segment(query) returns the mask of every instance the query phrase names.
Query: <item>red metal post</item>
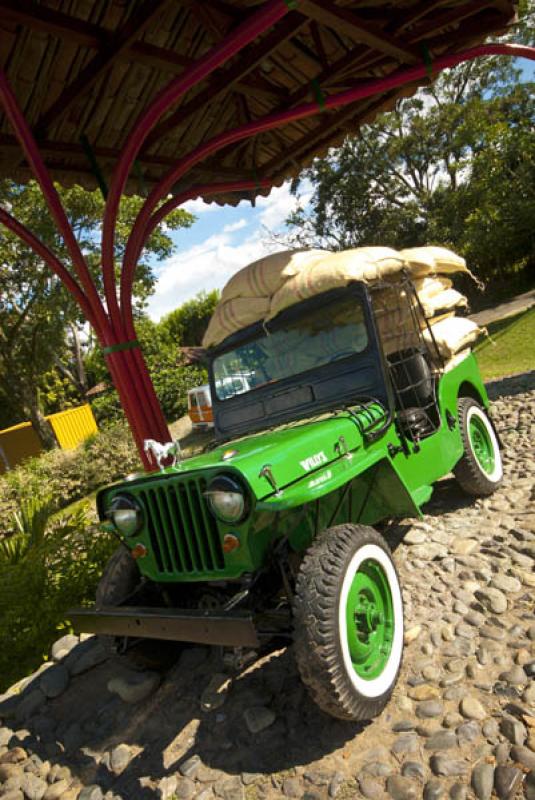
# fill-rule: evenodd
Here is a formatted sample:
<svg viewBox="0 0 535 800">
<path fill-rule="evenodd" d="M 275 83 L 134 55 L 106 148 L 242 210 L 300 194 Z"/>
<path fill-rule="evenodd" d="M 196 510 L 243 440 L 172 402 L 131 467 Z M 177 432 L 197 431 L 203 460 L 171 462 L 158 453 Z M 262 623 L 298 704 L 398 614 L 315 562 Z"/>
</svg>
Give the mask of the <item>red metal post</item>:
<svg viewBox="0 0 535 800">
<path fill-rule="evenodd" d="M 107 200 L 103 224 L 102 243 L 102 264 L 105 293 L 110 321 L 115 336 L 121 342 L 128 335 L 123 327 L 116 294 L 114 260 L 114 248 L 115 228 L 120 199 L 129 173 L 135 158 L 146 138 L 163 113 L 186 92 L 273 25 L 290 10 L 285 0 L 269 0 L 260 9 L 216 46 L 205 56 L 194 64 L 165 88 L 139 117 L 127 141 L 115 170 Z M 136 389 L 134 402 L 147 421 L 147 438 L 168 438 L 167 427 L 140 350 L 119 352 L 116 365 L 129 373 Z M 134 327 L 130 326 L 130 337 Z"/>
</svg>

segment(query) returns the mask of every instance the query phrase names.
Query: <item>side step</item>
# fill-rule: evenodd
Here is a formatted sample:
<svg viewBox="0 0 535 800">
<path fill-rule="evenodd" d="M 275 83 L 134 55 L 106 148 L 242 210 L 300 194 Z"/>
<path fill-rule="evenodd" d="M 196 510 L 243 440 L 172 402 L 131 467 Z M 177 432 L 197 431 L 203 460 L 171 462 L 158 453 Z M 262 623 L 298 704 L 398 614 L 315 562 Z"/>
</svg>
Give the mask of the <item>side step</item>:
<svg viewBox="0 0 535 800">
<path fill-rule="evenodd" d="M 177 641 L 233 647 L 246 647 L 257 648 L 259 644 L 258 635 L 253 618 L 250 614 L 238 611 L 223 613 L 219 611 L 140 607 L 125 607 L 81 608 L 72 609 L 67 615 L 76 632 L 86 632 L 98 634 Z"/>
</svg>

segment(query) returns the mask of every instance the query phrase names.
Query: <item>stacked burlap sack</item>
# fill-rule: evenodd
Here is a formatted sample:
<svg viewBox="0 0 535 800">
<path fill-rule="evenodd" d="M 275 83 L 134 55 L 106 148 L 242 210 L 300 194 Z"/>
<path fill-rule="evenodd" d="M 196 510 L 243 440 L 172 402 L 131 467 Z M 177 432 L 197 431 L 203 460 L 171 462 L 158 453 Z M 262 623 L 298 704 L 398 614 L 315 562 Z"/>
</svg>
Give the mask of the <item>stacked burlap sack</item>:
<svg viewBox="0 0 535 800">
<path fill-rule="evenodd" d="M 333 253 L 321 250 L 287 251 L 270 255 L 243 268 L 225 286 L 203 341 L 205 347 L 215 346 L 233 333 L 255 322 L 269 320 L 291 305 L 329 290 L 347 285 L 353 281 L 363 281 L 372 288 L 376 322 L 387 354 L 415 344 L 414 326 L 408 302 L 399 302 L 403 291 L 399 279 L 404 271 L 412 277 L 424 313 L 430 323 L 436 344 L 443 358 L 448 359 L 469 347 L 480 333 L 478 326 L 467 318 L 454 316 L 456 309 L 466 308 L 467 299 L 454 288 L 450 275 L 460 272 L 470 273 L 463 258 L 445 248 L 433 246 L 397 250 L 386 247 L 366 247 Z M 424 337 L 431 338 L 425 326 Z"/>
</svg>

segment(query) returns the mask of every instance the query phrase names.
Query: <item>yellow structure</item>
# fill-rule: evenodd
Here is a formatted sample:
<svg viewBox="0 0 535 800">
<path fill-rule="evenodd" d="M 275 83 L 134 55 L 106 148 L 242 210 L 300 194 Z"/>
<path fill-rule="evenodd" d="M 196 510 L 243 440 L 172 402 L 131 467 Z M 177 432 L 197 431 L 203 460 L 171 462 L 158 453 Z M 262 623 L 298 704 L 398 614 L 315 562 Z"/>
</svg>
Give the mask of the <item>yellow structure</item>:
<svg viewBox="0 0 535 800">
<path fill-rule="evenodd" d="M 99 431 L 90 406 L 87 404 L 82 406 L 53 414 L 46 417 L 51 425 L 59 445 L 63 449 L 73 449 L 90 436 Z M 41 444 L 30 422 L 25 422 L 0 431 L 0 475 L 30 457 L 39 455 L 42 450 Z"/>
<path fill-rule="evenodd" d="M 46 417 L 53 429 L 59 445 L 63 449 L 73 449 L 90 436 L 98 432 L 98 429 L 90 406 L 87 404 L 82 406 L 70 409 L 50 415 Z"/>
</svg>

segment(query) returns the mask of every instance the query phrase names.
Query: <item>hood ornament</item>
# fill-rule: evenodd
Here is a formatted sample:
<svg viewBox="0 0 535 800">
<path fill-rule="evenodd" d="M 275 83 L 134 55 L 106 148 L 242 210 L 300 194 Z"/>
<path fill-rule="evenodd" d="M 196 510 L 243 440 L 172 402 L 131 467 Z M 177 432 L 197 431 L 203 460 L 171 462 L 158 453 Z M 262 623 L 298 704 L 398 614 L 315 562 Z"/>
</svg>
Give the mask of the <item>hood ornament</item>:
<svg viewBox="0 0 535 800">
<path fill-rule="evenodd" d="M 147 455 L 150 462 L 157 464 L 161 472 L 165 469 L 164 461 L 171 457 L 173 459 L 171 467 L 175 467 L 177 463 L 182 461 L 182 457 L 180 443 L 178 440 L 169 442 L 163 444 L 152 439 L 146 439 L 144 442 L 144 451 Z"/>
</svg>

